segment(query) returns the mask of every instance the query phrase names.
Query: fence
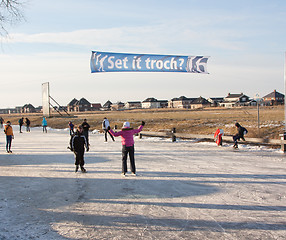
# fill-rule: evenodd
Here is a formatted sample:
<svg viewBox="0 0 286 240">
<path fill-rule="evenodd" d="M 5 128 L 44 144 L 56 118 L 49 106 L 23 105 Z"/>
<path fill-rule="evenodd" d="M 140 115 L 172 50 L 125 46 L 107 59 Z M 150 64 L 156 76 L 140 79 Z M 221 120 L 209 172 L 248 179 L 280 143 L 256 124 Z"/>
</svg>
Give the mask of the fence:
<svg viewBox="0 0 286 240">
<path fill-rule="evenodd" d="M 214 141 L 214 135 L 195 134 L 177 133 L 175 128 L 174 128 L 170 131 L 160 132 L 146 131 L 142 131 L 138 134 L 141 139 L 143 136 L 154 137 L 171 138 L 174 143 L 177 139 L 175 138 L 188 139 L 197 139 L 201 140 Z M 280 135 L 281 139 L 274 139 L 254 138 L 249 138 L 247 137 L 245 142 L 243 143 L 250 144 L 262 145 L 277 146 L 281 146 L 281 150 L 286 153 L 286 135 L 282 134 Z M 232 136 L 223 136 L 223 141 L 226 142 L 233 142 L 233 140 Z"/>
</svg>

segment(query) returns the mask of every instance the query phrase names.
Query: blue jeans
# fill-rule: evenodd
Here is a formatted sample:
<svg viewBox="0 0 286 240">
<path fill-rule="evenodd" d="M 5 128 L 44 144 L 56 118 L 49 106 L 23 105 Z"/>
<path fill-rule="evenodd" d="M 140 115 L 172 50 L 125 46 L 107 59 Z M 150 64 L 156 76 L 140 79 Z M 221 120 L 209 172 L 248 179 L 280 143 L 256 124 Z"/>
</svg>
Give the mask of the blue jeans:
<svg viewBox="0 0 286 240">
<path fill-rule="evenodd" d="M 12 139 L 12 135 L 6 135 L 6 150 L 7 152 L 10 151 L 11 147 Z"/>
</svg>

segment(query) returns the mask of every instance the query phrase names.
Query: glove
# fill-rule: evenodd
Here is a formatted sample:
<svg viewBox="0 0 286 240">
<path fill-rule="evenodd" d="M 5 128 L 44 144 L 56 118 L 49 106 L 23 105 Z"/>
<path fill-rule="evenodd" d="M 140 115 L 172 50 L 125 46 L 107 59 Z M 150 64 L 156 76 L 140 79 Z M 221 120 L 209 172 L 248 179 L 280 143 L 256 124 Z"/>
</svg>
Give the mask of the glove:
<svg viewBox="0 0 286 240">
<path fill-rule="evenodd" d="M 89 147 L 85 150 L 88 152 L 89 151 Z"/>
<path fill-rule="evenodd" d="M 143 127 L 145 124 L 145 122 L 143 120 L 141 124 Z"/>
<path fill-rule="evenodd" d="M 109 125 L 107 128 L 108 131 L 111 129 Z"/>
</svg>

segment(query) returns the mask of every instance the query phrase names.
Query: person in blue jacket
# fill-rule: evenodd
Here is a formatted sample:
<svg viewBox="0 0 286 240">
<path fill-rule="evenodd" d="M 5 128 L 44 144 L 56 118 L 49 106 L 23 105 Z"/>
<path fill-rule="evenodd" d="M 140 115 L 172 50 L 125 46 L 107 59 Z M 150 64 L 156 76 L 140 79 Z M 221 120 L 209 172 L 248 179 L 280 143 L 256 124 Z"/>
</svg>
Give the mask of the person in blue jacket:
<svg viewBox="0 0 286 240">
<path fill-rule="evenodd" d="M 47 133 L 47 121 L 44 116 L 42 122 L 43 132 Z"/>
</svg>

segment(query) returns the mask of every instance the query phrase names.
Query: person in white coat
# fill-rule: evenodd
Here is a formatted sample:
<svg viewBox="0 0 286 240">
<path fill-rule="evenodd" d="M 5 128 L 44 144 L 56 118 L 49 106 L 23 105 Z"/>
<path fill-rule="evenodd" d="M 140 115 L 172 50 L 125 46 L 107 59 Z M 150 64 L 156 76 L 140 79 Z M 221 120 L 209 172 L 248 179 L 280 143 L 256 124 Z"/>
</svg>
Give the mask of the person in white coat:
<svg viewBox="0 0 286 240">
<path fill-rule="evenodd" d="M 107 142 L 107 133 L 108 133 L 113 141 L 115 141 L 113 135 L 108 131 L 108 127 L 110 127 L 110 124 L 107 118 L 105 116 L 104 119 L 102 123 L 102 129 L 104 130 L 105 138 L 105 142 Z"/>
</svg>

